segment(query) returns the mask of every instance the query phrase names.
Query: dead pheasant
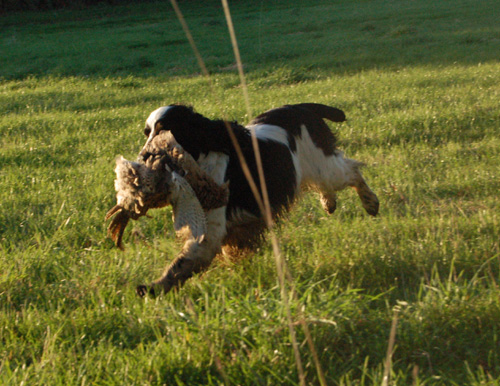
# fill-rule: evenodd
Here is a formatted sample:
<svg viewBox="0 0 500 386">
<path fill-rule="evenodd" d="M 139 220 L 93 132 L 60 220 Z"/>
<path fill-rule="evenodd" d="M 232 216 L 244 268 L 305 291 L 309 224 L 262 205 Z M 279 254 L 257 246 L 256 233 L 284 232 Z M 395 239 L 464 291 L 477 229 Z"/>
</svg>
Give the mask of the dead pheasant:
<svg viewBox="0 0 500 386">
<path fill-rule="evenodd" d="M 117 195 L 117 205 L 107 212 L 105 220 L 112 219 L 108 229 L 108 235 L 120 249 L 123 249 L 122 238 L 126 227 L 130 219 L 137 219 L 147 214 L 149 209 L 158 208 L 171 204 L 173 208 L 174 227 L 177 232 L 188 226 L 192 236 L 196 241 L 201 243 L 205 237 L 206 229 L 205 211 L 227 205 L 229 192 L 228 184 L 219 185 L 207 174 L 203 171 L 189 153 L 185 152 L 180 146 L 176 144 L 170 132 L 163 131 L 150 142 L 145 150 L 143 159 L 136 162 L 126 160 L 122 157 L 117 159 L 115 170 L 116 175 L 115 188 Z"/>
</svg>

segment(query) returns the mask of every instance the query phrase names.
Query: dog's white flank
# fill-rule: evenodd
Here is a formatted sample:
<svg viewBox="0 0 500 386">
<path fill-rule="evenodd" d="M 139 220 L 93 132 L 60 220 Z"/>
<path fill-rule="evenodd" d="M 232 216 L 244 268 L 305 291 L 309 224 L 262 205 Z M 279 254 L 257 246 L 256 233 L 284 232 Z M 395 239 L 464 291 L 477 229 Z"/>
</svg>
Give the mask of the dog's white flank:
<svg viewBox="0 0 500 386">
<path fill-rule="evenodd" d="M 351 186 L 356 190 L 366 211 L 374 217 L 378 212 L 379 203 L 376 196 L 367 185 L 360 172 L 362 163 L 345 157 L 336 146 L 336 139 L 323 119 L 339 122 L 345 121 L 345 115 L 341 110 L 321 104 L 304 103 L 295 105 L 288 105 L 268 111 L 256 117 L 246 128 L 234 122 L 230 123 L 254 179 L 258 183 L 258 174 L 251 142 L 251 131 L 255 132 L 259 145 L 268 194 L 273 215 L 278 216 L 289 209 L 304 187 L 311 187 L 319 193 L 323 207 L 329 213 L 333 213 L 336 207 L 336 192 Z M 258 206 L 243 172 L 227 130 L 227 123 L 222 120 L 211 120 L 182 105 L 169 105 L 152 111 L 146 122 L 145 134 L 149 143 L 162 130 L 170 131 L 175 141 L 186 151 L 192 155 L 202 169 L 206 172 L 219 184 L 229 182 L 229 198 L 227 206 L 206 211 L 207 228 L 206 235 L 202 242 L 191 239 L 187 240 L 180 254 L 165 271 L 161 277 L 149 285 L 138 287 L 138 294 L 154 293 L 158 287 L 167 292 L 171 289 L 180 286 L 191 276 L 206 269 L 216 255 L 222 251 L 233 254 L 245 253 L 254 248 L 262 241 L 265 225 Z M 144 148 L 140 156 L 147 157 Z"/>
</svg>

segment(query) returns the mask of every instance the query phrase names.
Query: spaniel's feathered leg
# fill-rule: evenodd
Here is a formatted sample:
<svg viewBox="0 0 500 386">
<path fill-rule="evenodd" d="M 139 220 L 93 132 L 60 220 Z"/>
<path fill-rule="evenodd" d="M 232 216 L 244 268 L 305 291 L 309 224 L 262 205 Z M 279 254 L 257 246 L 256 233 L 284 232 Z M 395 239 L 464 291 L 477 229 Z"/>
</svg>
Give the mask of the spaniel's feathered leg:
<svg viewBox="0 0 500 386">
<path fill-rule="evenodd" d="M 137 292 L 141 297 L 148 293 L 155 295 L 157 290 L 162 290 L 166 293 L 172 289 L 181 287 L 185 281 L 194 275 L 207 269 L 210 265 L 216 255 L 221 252 L 221 245 L 226 233 L 226 223 L 225 216 L 226 206 L 207 211 L 207 230 L 206 237 L 200 242 L 191 237 L 186 242 L 182 250 L 175 260 L 168 266 L 161 277 L 153 282 L 150 286 L 141 285 L 137 287 Z"/>
<path fill-rule="evenodd" d="M 337 192 L 344 189 L 348 186 L 353 187 L 356 191 L 366 212 L 373 216 L 377 215 L 379 208 L 379 201 L 375 193 L 369 187 L 363 177 L 360 170 L 363 164 L 357 161 L 348 158 L 344 158 L 340 151 L 332 156 L 328 157 L 325 169 L 329 172 L 323 173 L 323 169 L 319 169 L 320 172 L 307 177 L 312 181 L 311 186 L 320 193 L 321 204 L 327 213 L 331 214 L 335 211 L 337 204 Z"/>
<path fill-rule="evenodd" d="M 379 201 L 376 195 L 369 187 L 359 172 L 359 177 L 352 186 L 353 186 L 357 193 L 361 201 L 363 207 L 367 213 L 373 216 L 377 216 L 379 209 Z"/>
</svg>

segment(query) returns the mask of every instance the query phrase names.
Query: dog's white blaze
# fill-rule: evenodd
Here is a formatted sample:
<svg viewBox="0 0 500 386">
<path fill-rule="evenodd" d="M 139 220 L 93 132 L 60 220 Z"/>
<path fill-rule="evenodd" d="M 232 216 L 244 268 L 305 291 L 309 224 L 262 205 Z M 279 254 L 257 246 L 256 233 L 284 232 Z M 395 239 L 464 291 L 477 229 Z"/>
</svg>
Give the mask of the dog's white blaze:
<svg viewBox="0 0 500 386">
<path fill-rule="evenodd" d="M 356 178 L 354 171 L 361 163 L 344 157 L 341 151 L 336 150 L 333 155 L 325 156 L 322 150 L 315 145 L 310 136 L 306 127 L 301 125 L 301 138 L 295 138 L 297 147 L 296 153 L 300 164 L 301 184 L 307 184 L 320 185 L 329 190 L 336 191 L 346 188 Z"/>
<path fill-rule="evenodd" d="M 160 118 L 164 116 L 169 109 L 173 107 L 171 106 L 163 106 L 153 111 L 149 116 L 146 121 L 146 126 L 150 128 L 153 132 L 155 125 Z"/>
<path fill-rule="evenodd" d="M 157 134 L 155 131 L 155 126 L 159 119 L 166 114 L 166 112 L 173 106 L 165 106 L 157 109 L 152 112 L 149 116 L 146 121 L 146 128 L 150 128 L 150 134 L 144 146 L 143 145 L 143 150 L 149 144 L 156 135 Z"/>
</svg>

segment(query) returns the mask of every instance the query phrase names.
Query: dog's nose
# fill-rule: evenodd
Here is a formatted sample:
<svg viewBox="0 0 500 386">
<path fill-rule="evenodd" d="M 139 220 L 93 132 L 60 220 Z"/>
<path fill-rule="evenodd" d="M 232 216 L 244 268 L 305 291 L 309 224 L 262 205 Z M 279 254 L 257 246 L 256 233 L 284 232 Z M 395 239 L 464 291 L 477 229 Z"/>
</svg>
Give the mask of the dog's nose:
<svg viewBox="0 0 500 386">
<path fill-rule="evenodd" d="M 143 149 L 139 154 L 138 158 L 143 161 L 145 162 L 152 154 L 149 152 Z"/>
</svg>

